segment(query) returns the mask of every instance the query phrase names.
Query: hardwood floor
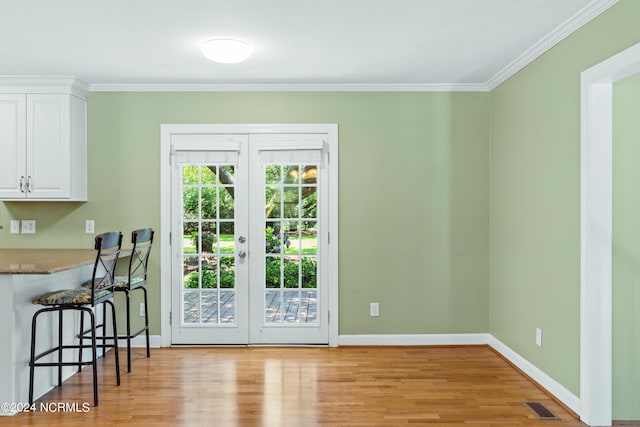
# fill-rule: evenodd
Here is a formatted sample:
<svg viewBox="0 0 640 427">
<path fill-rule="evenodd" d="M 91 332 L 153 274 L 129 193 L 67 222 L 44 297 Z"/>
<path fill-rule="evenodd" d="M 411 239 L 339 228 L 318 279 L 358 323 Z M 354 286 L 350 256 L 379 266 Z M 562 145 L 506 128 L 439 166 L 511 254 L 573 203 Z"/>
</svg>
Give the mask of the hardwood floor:
<svg viewBox="0 0 640 427">
<path fill-rule="evenodd" d="M 99 363 L 100 379 L 100 406 L 92 407 L 91 375 L 89 368 L 40 399 L 47 405 L 78 403 L 78 411 L 64 411 L 21 413 L 11 417 L 0 417 L 0 425 L 19 426 L 39 425 L 72 427 L 89 425 L 104 426 L 302 426 L 325 425 L 354 426 L 385 426 L 435 424 L 439 427 L 472 424 L 476 427 L 523 425 L 584 426 L 576 418 L 485 345 L 458 347 L 361 347 L 315 348 L 258 347 L 242 348 L 174 348 L 152 349 L 151 359 L 145 359 L 143 349 L 134 349 L 132 373 L 123 372 L 121 387 L 114 386 L 113 354 Z M 541 402 L 562 419 L 553 421 L 539 421 L 522 403 L 526 401 Z"/>
</svg>

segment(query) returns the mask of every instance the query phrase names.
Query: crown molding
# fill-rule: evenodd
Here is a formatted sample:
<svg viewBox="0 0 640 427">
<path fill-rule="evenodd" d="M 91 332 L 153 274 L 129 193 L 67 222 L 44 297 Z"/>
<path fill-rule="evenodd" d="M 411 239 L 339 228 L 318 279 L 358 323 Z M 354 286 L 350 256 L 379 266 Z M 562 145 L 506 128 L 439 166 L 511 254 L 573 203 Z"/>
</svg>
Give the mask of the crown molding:
<svg viewBox="0 0 640 427">
<path fill-rule="evenodd" d="M 530 48 L 523 53 L 501 70 L 484 84 L 491 91 L 560 42 L 577 30 L 618 2 L 620 0 L 593 0 L 578 12 L 561 24 Z"/>
<path fill-rule="evenodd" d="M 485 84 L 467 83 L 441 83 L 436 84 L 91 84 L 89 88 L 91 92 L 485 92 L 489 90 Z"/>
<path fill-rule="evenodd" d="M 89 92 L 89 85 L 79 80 L 73 76 L 0 76 L 0 93 L 51 93 L 70 93 L 85 100 Z"/>
</svg>

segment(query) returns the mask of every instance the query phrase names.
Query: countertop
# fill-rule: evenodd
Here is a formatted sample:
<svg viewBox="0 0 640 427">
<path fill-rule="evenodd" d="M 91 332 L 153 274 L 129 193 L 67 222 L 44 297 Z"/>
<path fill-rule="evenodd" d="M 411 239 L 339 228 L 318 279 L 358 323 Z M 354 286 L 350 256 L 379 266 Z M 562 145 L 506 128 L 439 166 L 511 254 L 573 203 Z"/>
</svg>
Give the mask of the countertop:
<svg viewBox="0 0 640 427">
<path fill-rule="evenodd" d="M 0 249 L 0 274 L 50 274 L 88 264 L 94 263 L 96 258 L 96 250 L 92 249 Z M 131 250 L 122 249 L 120 257 L 130 256 Z"/>
</svg>

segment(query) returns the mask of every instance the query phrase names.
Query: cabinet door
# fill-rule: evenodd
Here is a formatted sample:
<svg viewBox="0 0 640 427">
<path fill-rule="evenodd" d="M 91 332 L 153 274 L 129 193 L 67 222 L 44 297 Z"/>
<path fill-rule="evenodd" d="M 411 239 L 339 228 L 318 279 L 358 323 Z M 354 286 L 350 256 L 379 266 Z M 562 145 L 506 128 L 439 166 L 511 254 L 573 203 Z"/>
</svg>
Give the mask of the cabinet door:
<svg viewBox="0 0 640 427">
<path fill-rule="evenodd" d="M 27 115 L 26 148 L 27 162 L 28 198 L 45 198 L 50 199 L 70 197 L 70 96 L 58 94 L 39 94 L 37 95 L 27 95 Z"/>
<path fill-rule="evenodd" d="M 22 94 L 0 95 L 0 198 L 7 199 L 25 198 L 24 186 L 21 189 L 21 176 L 23 185 L 26 177 L 25 136 L 26 96 Z"/>
</svg>

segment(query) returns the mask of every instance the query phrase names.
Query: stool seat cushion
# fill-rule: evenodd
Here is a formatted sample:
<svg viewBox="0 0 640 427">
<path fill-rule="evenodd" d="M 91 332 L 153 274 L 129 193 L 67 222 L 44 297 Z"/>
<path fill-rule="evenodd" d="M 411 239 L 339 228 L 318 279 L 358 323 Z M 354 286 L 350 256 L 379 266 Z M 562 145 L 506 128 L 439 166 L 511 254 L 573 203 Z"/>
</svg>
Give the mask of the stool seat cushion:
<svg viewBox="0 0 640 427">
<path fill-rule="evenodd" d="M 96 290 L 104 288 L 109 287 L 111 286 L 111 282 L 109 282 L 101 281 L 96 284 L 95 288 Z M 82 288 L 86 288 L 90 289 L 92 285 L 92 279 L 89 279 L 84 282 L 81 285 Z M 117 284 L 114 280 L 114 289 L 116 285 L 117 287 Z M 126 286 L 126 282 L 125 280 L 125 284 Z"/>
<path fill-rule="evenodd" d="M 114 279 L 114 290 L 121 291 L 127 289 L 128 280 L 128 276 L 116 276 Z M 130 289 L 134 289 L 146 284 L 146 280 L 142 276 L 132 277 L 132 283 Z M 91 288 L 92 280 L 88 280 L 80 285 L 84 288 Z M 100 289 L 101 287 L 105 287 L 103 282 L 97 286 L 96 289 Z"/>
<path fill-rule="evenodd" d="M 116 290 L 123 290 L 127 288 L 128 277 L 124 276 L 116 276 L 115 279 L 116 284 L 115 287 Z M 136 276 L 132 277 L 130 289 L 134 289 L 146 284 L 146 279 L 142 276 Z"/>
<path fill-rule="evenodd" d="M 71 289 L 55 291 L 44 294 L 37 297 L 32 300 L 33 305 L 34 304 L 49 306 L 54 305 L 72 305 L 91 304 L 91 290 L 86 288 L 77 288 L 75 289 Z M 94 299 L 97 300 L 109 295 L 111 292 L 107 290 L 102 290 L 96 289 L 94 293 Z"/>
</svg>

